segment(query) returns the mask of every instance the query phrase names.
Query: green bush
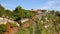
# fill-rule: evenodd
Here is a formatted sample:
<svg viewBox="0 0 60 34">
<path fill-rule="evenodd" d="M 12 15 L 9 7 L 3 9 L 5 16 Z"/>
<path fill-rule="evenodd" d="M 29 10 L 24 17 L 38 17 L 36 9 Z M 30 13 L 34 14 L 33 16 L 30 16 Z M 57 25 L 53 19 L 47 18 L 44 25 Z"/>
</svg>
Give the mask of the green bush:
<svg viewBox="0 0 60 34">
<path fill-rule="evenodd" d="M 15 34 L 29 34 L 29 33 L 28 29 L 19 29 L 19 31 Z"/>
<path fill-rule="evenodd" d="M 17 27 L 17 25 L 13 23 L 8 23 L 11 25 L 9 26 L 16 27 Z"/>
<path fill-rule="evenodd" d="M 0 25 L 0 34 L 3 34 L 6 30 L 6 29 L 5 25 Z"/>
</svg>

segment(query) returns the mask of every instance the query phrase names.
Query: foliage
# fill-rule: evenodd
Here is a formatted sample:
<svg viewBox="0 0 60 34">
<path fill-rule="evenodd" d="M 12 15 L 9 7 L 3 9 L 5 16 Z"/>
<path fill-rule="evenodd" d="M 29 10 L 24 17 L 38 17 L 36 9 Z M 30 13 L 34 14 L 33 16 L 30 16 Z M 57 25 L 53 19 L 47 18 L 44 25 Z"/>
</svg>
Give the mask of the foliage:
<svg viewBox="0 0 60 34">
<path fill-rule="evenodd" d="M 29 33 L 28 29 L 19 29 L 19 31 L 15 34 L 29 34 Z"/>
<path fill-rule="evenodd" d="M 30 18 L 35 14 L 29 10 L 26 10 L 21 7 L 22 6 L 18 6 L 15 8 L 16 9 L 11 11 L 7 9 L 6 11 L 5 9 L 0 3 L 0 15 L 1 17 L 5 17 L 18 22 L 20 20 L 23 18 Z"/>
<path fill-rule="evenodd" d="M 13 23 L 6 23 L 13 27 L 17 27 L 17 25 Z"/>
<path fill-rule="evenodd" d="M 3 25 L 0 25 L 0 34 L 3 34 L 6 30 L 6 29 L 5 25 L 1 24 Z"/>
</svg>

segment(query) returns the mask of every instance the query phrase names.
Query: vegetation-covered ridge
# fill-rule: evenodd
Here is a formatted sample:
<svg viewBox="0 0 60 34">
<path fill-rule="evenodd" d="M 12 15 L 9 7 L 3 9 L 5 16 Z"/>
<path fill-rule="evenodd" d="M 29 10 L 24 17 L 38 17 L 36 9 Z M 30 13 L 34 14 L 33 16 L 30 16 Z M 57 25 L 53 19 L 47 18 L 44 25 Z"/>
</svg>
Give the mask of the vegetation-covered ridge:
<svg viewBox="0 0 60 34">
<path fill-rule="evenodd" d="M 59 11 L 49 10 L 43 10 L 37 9 L 39 10 L 32 10 L 34 9 L 30 10 L 26 10 L 21 7 L 22 6 L 17 6 L 14 10 L 10 11 L 11 10 L 5 9 L 1 4 L 0 7 L 0 17 L 10 19 L 17 22 L 19 25 L 20 23 L 19 28 L 16 24 L 12 23 L 9 22 L 5 24 L 1 24 L 0 27 L 0 34 L 60 34 L 60 12 Z M 0 19 L 0 21 L 1 21 L 1 20 Z"/>
</svg>

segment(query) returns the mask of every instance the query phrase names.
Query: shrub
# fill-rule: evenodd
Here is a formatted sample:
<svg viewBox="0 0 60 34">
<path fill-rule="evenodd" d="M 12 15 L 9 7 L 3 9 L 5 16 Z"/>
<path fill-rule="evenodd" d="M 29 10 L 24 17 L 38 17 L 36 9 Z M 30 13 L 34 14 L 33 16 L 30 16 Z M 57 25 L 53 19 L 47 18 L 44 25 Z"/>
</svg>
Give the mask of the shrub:
<svg viewBox="0 0 60 34">
<path fill-rule="evenodd" d="M 5 25 L 0 25 L 0 34 L 3 34 L 6 30 L 6 29 Z"/>
</svg>

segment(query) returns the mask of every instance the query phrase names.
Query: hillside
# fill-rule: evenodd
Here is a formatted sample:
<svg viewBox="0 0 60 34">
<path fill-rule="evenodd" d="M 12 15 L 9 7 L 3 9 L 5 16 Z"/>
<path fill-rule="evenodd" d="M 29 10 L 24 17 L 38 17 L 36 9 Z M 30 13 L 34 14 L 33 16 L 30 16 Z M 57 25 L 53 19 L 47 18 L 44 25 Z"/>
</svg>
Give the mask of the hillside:
<svg viewBox="0 0 60 34">
<path fill-rule="evenodd" d="M 21 7 L 22 6 L 18 6 L 14 9 L 16 10 L 11 11 L 7 9 L 7 10 L 2 6 L 0 4 L 0 34 L 60 34 L 60 12 L 59 11 L 49 10 L 39 10 L 41 9 L 35 10 L 26 10 Z"/>
</svg>

